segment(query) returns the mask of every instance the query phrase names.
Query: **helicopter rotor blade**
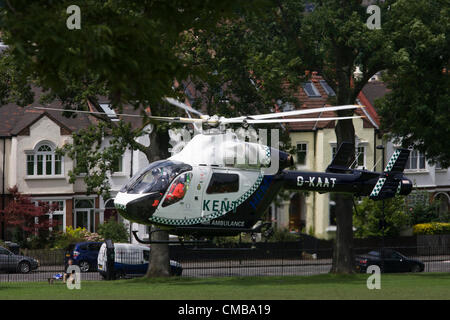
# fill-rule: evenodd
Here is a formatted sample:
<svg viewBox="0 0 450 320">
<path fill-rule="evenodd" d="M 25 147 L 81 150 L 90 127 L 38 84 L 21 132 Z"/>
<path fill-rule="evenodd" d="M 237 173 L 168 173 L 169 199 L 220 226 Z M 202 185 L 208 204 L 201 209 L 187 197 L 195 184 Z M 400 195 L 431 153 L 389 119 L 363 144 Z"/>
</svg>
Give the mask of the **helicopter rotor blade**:
<svg viewBox="0 0 450 320">
<path fill-rule="evenodd" d="M 308 118 L 286 119 L 268 119 L 256 120 L 248 119 L 250 120 L 245 120 L 246 123 L 253 124 L 275 123 L 289 123 L 306 122 L 325 121 L 342 120 L 353 119 L 364 118 L 364 116 L 350 116 L 346 117 L 337 117 L 315 118 Z"/>
<path fill-rule="evenodd" d="M 189 106 L 173 98 L 167 97 L 162 100 L 164 100 L 173 105 L 183 109 L 189 112 L 196 114 L 200 116 L 203 116 L 203 114 L 197 110 L 196 110 Z"/>
<path fill-rule="evenodd" d="M 76 110 L 64 109 L 56 108 L 38 107 L 34 107 L 34 109 L 45 110 L 53 111 L 66 112 L 78 113 L 91 114 L 96 114 L 110 116 L 112 115 L 112 113 L 98 112 L 94 111 Z M 143 115 L 133 114 L 122 114 L 114 113 L 115 116 L 121 116 L 134 117 L 138 117 L 142 118 L 144 117 Z"/>
<path fill-rule="evenodd" d="M 252 120 L 259 120 L 275 118 L 292 116 L 308 114 L 315 113 L 319 113 L 327 111 L 334 111 L 354 109 L 358 108 L 362 108 L 365 106 L 357 105 L 344 105 L 342 106 L 337 106 L 317 108 L 296 110 L 284 112 L 279 112 L 267 114 L 256 115 L 248 116 L 244 116 L 232 118 L 224 119 L 221 123 L 239 123 L 245 119 Z"/>
<path fill-rule="evenodd" d="M 198 119 L 179 117 L 172 117 L 152 116 L 146 116 L 147 118 L 152 119 L 158 121 L 170 122 L 185 123 L 202 123 L 207 121 L 207 119 Z M 35 109 L 44 110 L 64 112 L 80 113 L 89 114 L 97 114 L 102 115 L 109 116 L 112 115 L 104 112 L 100 112 L 80 110 L 73 110 L 53 108 L 39 107 L 34 107 Z M 123 114 L 119 113 L 114 116 L 137 117 L 144 118 L 144 115 L 130 114 Z"/>
</svg>

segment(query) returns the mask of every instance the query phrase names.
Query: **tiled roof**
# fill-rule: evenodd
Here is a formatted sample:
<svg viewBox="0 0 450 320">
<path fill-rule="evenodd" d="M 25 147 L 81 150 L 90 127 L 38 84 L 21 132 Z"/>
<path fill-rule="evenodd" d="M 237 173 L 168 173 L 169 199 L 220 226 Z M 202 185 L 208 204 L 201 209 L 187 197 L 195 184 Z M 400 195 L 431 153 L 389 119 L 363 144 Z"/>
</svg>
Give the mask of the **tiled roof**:
<svg viewBox="0 0 450 320">
<path fill-rule="evenodd" d="M 327 104 L 328 95 L 320 83 L 323 78 L 317 74 L 313 74 L 311 81 L 319 92 L 321 97 L 308 97 L 302 87 L 300 87 L 294 96 L 303 103 L 299 109 L 308 109 L 319 108 L 331 105 Z M 305 122 L 289 123 L 288 126 L 291 131 L 311 131 L 317 129 L 330 128 L 334 128 L 336 122 L 334 121 L 317 121 Z M 293 117 L 291 118 L 319 118 L 317 117 L 325 118 L 338 116 L 336 112 L 328 112 L 316 113 Z M 367 118 L 363 118 L 365 128 L 373 128 L 374 126 Z M 355 111 L 355 115 L 366 116 L 366 114 L 360 108 Z"/>
<path fill-rule="evenodd" d="M 38 120 L 45 115 L 51 119 L 61 127 L 71 132 L 75 132 L 81 129 L 86 128 L 91 124 L 95 124 L 97 120 L 94 116 L 80 113 L 74 114 L 70 117 L 66 117 L 63 112 L 51 110 L 45 110 L 35 109 L 35 107 L 42 107 L 58 109 L 64 109 L 61 103 L 57 101 L 45 105 L 39 102 L 39 98 L 42 93 L 40 89 L 34 88 L 35 100 L 32 104 L 22 107 L 12 103 L 0 107 L 0 136 L 14 136 L 19 134 Z M 131 123 L 133 128 L 135 128 L 141 124 L 142 120 L 141 118 L 133 117 L 124 117 L 124 121 Z M 129 114 L 139 114 L 139 110 L 134 110 L 133 106 L 124 106 L 122 113 Z"/>
<path fill-rule="evenodd" d="M 371 81 L 366 84 L 363 88 L 361 92 L 365 97 L 371 105 L 373 107 L 375 107 L 375 100 L 383 97 L 390 91 L 387 87 L 385 83 L 381 81 Z"/>
</svg>

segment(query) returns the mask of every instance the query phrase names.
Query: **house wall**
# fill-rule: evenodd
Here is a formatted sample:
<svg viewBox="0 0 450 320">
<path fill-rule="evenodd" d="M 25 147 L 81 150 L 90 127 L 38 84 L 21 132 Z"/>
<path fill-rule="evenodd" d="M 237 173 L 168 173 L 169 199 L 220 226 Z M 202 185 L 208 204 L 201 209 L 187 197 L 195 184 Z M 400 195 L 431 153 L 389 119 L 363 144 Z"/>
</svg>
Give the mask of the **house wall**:
<svg viewBox="0 0 450 320">
<path fill-rule="evenodd" d="M 8 192 L 7 190 L 9 186 L 8 183 L 10 175 L 10 171 L 11 169 L 9 160 L 11 156 L 11 149 L 12 139 L 10 138 L 2 138 L 0 141 L 0 182 L 2 185 L 2 194 L 7 194 Z M 3 177 L 5 185 L 3 187 Z M 4 164 L 4 169 L 3 167 Z"/>
<path fill-rule="evenodd" d="M 292 132 L 290 135 L 292 145 L 296 145 L 300 142 L 307 143 L 308 147 L 306 165 L 302 166 L 297 165 L 295 169 L 305 171 L 317 171 L 321 172 L 325 171 L 332 159 L 332 147 L 336 145 L 336 136 L 333 128 L 314 131 L 300 132 Z M 304 207 L 306 210 L 306 223 L 305 232 L 309 233 L 312 231 L 316 237 L 327 239 L 333 238 L 335 233 L 335 226 L 330 226 L 330 193 L 321 194 L 317 192 L 309 192 L 305 199 Z M 353 122 L 355 129 L 355 133 L 361 144 L 365 146 L 365 168 L 372 171 L 376 162 L 379 161 L 374 171 L 380 171 L 382 166 L 381 160 L 382 150 L 373 151 L 376 145 L 382 144 L 382 140 L 376 135 L 374 128 L 364 128 L 363 119 L 354 119 Z M 289 222 L 289 201 L 286 201 L 282 207 L 277 208 L 277 216 L 278 227 L 288 228 Z M 295 155 L 294 159 L 297 160 Z"/>
<path fill-rule="evenodd" d="M 37 144 L 43 141 L 48 141 L 61 148 L 65 143 L 72 141 L 70 135 L 61 135 L 60 126 L 47 117 L 43 117 L 30 126 L 30 135 L 20 135 L 12 139 L 11 155 L 10 159 L 11 169 L 11 174 L 8 185 L 11 187 L 17 184 L 19 192 L 27 194 L 52 194 L 73 193 L 74 189 L 73 185 L 69 183 L 68 172 L 72 167 L 72 160 L 68 157 L 64 157 L 63 165 L 64 175 L 60 176 L 45 177 L 31 176 L 27 176 L 26 169 L 26 151 L 31 151 L 35 148 Z"/>
<path fill-rule="evenodd" d="M 447 194 L 450 198 L 450 172 L 449 168 L 440 169 L 436 169 L 436 165 L 429 163 L 427 160 L 425 163 L 425 169 L 417 169 L 415 170 L 405 169 L 404 173 L 413 183 L 413 190 L 424 190 L 430 193 L 431 199 L 438 193 L 442 192 Z M 392 141 L 388 141 L 387 146 L 388 153 L 392 153 L 396 146 Z"/>
</svg>

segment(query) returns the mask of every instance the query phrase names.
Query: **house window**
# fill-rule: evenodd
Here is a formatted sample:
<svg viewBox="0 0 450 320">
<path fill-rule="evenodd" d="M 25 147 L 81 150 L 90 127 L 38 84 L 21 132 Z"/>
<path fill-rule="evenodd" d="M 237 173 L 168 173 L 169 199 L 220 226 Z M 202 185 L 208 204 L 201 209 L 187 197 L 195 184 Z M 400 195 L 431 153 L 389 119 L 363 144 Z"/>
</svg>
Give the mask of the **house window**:
<svg viewBox="0 0 450 320">
<path fill-rule="evenodd" d="M 424 154 L 416 150 L 412 150 L 410 154 L 409 158 L 406 164 L 405 169 L 412 170 L 424 170 L 425 168 L 425 158 Z"/>
<path fill-rule="evenodd" d="M 325 80 L 320 80 L 320 83 L 322 87 L 325 91 L 328 96 L 334 96 L 336 95 L 334 91 Z"/>
<path fill-rule="evenodd" d="M 100 103 L 99 105 L 100 107 L 104 112 L 110 119 L 111 121 L 116 122 L 121 120 L 117 117 L 116 112 L 112 109 L 110 104 L 104 103 Z"/>
<path fill-rule="evenodd" d="M 436 161 L 435 169 L 438 170 L 446 170 L 446 167 L 445 169 L 439 161 L 437 163 Z"/>
<path fill-rule="evenodd" d="M 303 85 L 303 88 L 308 97 L 321 97 L 320 93 L 317 88 L 316 88 L 312 82 L 308 82 Z"/>
<path fill-rule="evenodd" d="M 44 219 L 48 220 L 50 222 L 50 226 L 49 231 L 64 231 L 65 204 L 65 200 L 40 200 L 38 201 L 34 201 L 35 205 L 38 206 L 39 202 L 44 203 L 48 205 L 50 209 L 49 213 L 46 214 Z"/>
<path fill-rule="evenodd" d="M 121 172 L 123 171 L 122 162 L 122 156 L 119 156 L 118 158 L 113 161 L 112 166 L 112 171 L 113 173 L 117 172 Z"/>
<path fill-rule="evenodd" d="M 48 143 L 40 144 L 32 151 L 27 153 L 26 158 L 26 171 L 28 176 L 53 176 L 62 175 L 63 171 L 63 156 L 55 154 L 55 147 Z"/>
<path fill-rule="evenodd" d="M 336 220 L 336 194 L 334 193 L 330 193 L 329 196 L 330 199 L 329 204 L 329 224 L 330 226 L 334 226 L 337 225 Z"/>
<path fill-rule="evenodd" d="M 300 165 L 306 165 L 307 151 L 307 143 L 298 143 L 297 146 L 297 163 Z"/>
<path fill-rule="evenodd" d="M 418 205 L 424 205 L 428 203 L 429 201 L 429 195 L 427 192 L 421 191 L 413 191 L 407 196 L 406 200 L 409 207 L 414 207 Z"/>
<path fill-rule="evenodd" d="M 27 175 L 34 175 L 35 170 L 34 172 L 35 156 L 33 155 L 27 155 Z"/>
<path fill-rule="evenodd" d="M 91 232 L 95 232 L 95 222 L 94 199 L 75 199 L 74 212 L 74 228 L 84 228 Z"/>
</svg>

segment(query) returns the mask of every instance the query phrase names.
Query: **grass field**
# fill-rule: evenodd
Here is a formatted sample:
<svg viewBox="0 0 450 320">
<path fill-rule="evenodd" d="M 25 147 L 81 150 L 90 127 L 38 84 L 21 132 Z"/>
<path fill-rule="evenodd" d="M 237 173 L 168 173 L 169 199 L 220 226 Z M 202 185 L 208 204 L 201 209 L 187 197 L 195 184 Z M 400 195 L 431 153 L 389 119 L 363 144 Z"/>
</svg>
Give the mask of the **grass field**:
<svg viewBox="0 0 450 320">
<path fill-rule="evenodd" d="M 369 290 L 366 284 L 369 274 L 341 275 L 293 276 L 273 277 L 243 277 L 195 279 L 191 278 L 141 279 L 110 281 L 83 281 L 79 290 L 69 290 L 66 285 L 60 282 L 50 285 L 46 282 L 26 283 L 0 283 L 0 299 L 19 299 L 30 300 L 35 299 L 44 300 L 67 299 L 136 300 L 140 299 L 161 300 L 258 300 L 351 299 L 400 299 L 404 300 L 415 299 L 423 300 L 428 299 L 450 300 L 450 273 L 424 273 L 420 274 L 389 274 L 381 276 L 381 290 Z"/>
</svg>

